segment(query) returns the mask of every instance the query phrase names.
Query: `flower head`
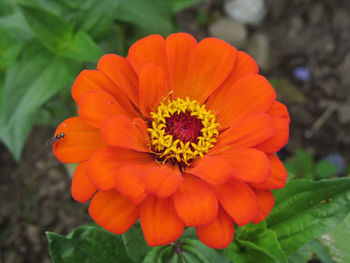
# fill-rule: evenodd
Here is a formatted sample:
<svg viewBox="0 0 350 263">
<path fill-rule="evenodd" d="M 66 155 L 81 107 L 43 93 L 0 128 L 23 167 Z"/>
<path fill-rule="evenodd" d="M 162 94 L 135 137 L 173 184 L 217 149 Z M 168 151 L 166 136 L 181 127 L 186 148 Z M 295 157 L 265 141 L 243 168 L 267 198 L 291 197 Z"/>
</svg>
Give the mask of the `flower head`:
<svg viewBox="0 0 350 263">
<path fill-rule="evenodd" d="M 289 134 L 289 115 L 285 106 L 276 100 L 276 94 L 267 80 L 258 73 L 258 67 L 251 57 L 218 39 L 207 38 L 198 43 L 192 36 L 184 33 L 177 33 L 164 38 L 158 35 L 152 35 L 138 41 L 130 48 L 127 58 L 112 54 L 103 56 L 98 63 L 97 70 L 83 70 L 75 81 L 72 90 L 72 95 L 78 107 L 79 116 L 65 120 L 55 131 L 65 135 L 53 144 L 53 150 L 56 157 L 63 162 L 78 163 L 72 182 L 72 195 L 79 203 L 90 200 L 89 213 L 96 223 L 113 233 L 120 234 L 128 230 L 139 217 L 146 240 L 150 246 L 164 245 L 174 241 L 181 236 L 185 226 L 195 227 L 200 240 L 209 247 L 224 248 L 233 240 L 235 223 L 242 226 L 251 222 L 258 223 L 266 218 L 275 202 L 270 190 L 284 187 L 287 175 L 286 171 L 275 153 L 287 143 Z"/>
</svg>

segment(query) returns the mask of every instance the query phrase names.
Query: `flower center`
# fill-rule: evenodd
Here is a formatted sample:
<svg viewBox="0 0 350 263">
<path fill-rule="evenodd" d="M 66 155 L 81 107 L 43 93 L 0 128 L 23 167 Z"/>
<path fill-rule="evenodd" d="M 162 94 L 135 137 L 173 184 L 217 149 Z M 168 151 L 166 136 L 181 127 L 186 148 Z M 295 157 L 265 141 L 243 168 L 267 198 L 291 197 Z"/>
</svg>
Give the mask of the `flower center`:
<svg viewBox="0 0 350 263">
<path fill-rule="evenodd" d="M 184 164 L 188 166 L 193 159 L 201 157 L 213 147 L 218 135 L 218 129 L 219 124 L 215 122 L 215 116 L 212 112 L 205 109 L 205 105 L 200 105 L 197 101 L 186 98 L 186 100 L 178 98 L 175 100 L 169 100 L 166 104 L 162 102 L 157 108 L 156 112 L 151 112 L 152 122 L 152 127 L 148 129 L 150 136 L 150 146 L 151 150 L 163 164 L 169 161 L 176 162 L 182 165 Z"/>
<path fill-rule="evenodd" d="M 165 132 L 168 135 L 172 135 L 175 140 L 178 139 L 184 143 L 190 142 L 194 143 L 198 143 L 198 137 L 202 134 L 201 129 L 204 127 L 200 119 L 195 116 L 191 116 L 191 112 L 180 112 L 179 114 L 175 114 L 166 119 L 166 123 Z"/>
</svg>

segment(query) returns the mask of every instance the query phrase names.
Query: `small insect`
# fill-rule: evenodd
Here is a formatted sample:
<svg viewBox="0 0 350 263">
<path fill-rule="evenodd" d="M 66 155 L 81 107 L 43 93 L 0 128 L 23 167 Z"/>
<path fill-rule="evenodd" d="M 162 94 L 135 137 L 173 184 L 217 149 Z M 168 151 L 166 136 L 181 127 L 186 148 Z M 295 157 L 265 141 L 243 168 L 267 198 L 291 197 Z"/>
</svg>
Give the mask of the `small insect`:
<svg viewBox="0 0 350 263">
<path fill-rule="evenodd" d="M 56 142 L 63 138 L 64 138 L 65 134 L 64 136 L 64 132 L 63 134 L 62 132 L 58 134 L 50 139 L 48 142 L 49 145 L 52 145 Z"/>
</svg>

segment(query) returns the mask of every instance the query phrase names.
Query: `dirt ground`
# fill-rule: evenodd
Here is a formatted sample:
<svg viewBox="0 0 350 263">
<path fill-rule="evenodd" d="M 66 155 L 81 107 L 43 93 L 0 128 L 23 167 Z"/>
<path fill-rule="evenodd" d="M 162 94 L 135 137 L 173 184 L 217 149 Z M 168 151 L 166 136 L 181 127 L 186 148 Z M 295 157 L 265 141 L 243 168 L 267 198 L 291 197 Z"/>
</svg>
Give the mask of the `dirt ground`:
<svg viewBox="0 0 350 263">
<path fill-rule="evenodd" d="M 287 154 L 292 154 L 298 146 L 308 150 L 318 159 L 330 153 L 339 153 L 350 163 L 350 108 L 350 2 L 346 0 L 321 0 L 317 1 L 307 0 L 296 0 L 290 1 L 270 0 L 269 14 L 259 27 L 247 27 L 249 37 L 256 33 L 264 35 L 269 40 L 269 67 L 261 72 L 266 76 L 278 81 L 280 99 L 288 105 L 292 120 L 290 141 L 285 150 Z M 46 142 L 51 136 L 54 130 L 36 126 L 27 142 L 21 162 L 17 164 L 11 157 L 4 145 L 0 144 L 0 262 L 9 263 L 23 263 L 50 262 L 45 231 L 51 231 L 65 235 L 80 224 L 91 222 L 87 212 L 87 206 L 74 202 L 70 195 L 70 177 L 66 167 L 56 160 Z M 209 5 L 201 5 L 182 13 L 178 17 L 185 30 L 201 38 L 207 35 L 207 25 L 199 27 L 196 23 L 199 10 L 206 10 L 214 17 L 224 16 L 221 1 L 211 1 Z M 292 71 L 299 66 L 308 68 L 311 72 L 311 78 L 306 81 L 298 80 Z"/>
</svg>

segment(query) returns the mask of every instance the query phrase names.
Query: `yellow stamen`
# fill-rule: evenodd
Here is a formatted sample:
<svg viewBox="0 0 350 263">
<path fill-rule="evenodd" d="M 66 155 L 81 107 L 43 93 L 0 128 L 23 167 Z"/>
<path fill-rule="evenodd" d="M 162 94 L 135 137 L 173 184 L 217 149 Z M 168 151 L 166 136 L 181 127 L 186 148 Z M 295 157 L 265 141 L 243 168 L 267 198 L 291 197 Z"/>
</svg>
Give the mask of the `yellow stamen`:
<svg viewBox="0 0 350 263">
<path fill-rule="evenodd" d="M 187 96 L 185 100 L 178 98 L 175 100 L 168 100 L 166 104 L 163 102 L 159 105 L 155 112 L 151 112 L 150 114 L 153 119 L 151 127 L 148 129 L 150 137 L 150 148 L 154 154 L 156 154 L 163 164 L 169 160 L 175 161 L 189 165 L 192 160 L 199 157 L 203 157 L 213 146 L 219 133 L 218 130 L 219 124 L 215 122 L 215 115 L 210 111 L 205 109 L 205 105 L 201 105 L 195 100 L 190 100 Z M 186 113 L 186 112 L 200 120 L 203 126 L 204 127 L 200 130 L 201 134 L 198 138 L 198 143 L 188 142 L 183 142 L 179 139 L 175 139 L 172 134 L 166 134 L 166 124 L 167 118 L 169 118 L 173 115 L 182 113 Z"/>
</svg>

